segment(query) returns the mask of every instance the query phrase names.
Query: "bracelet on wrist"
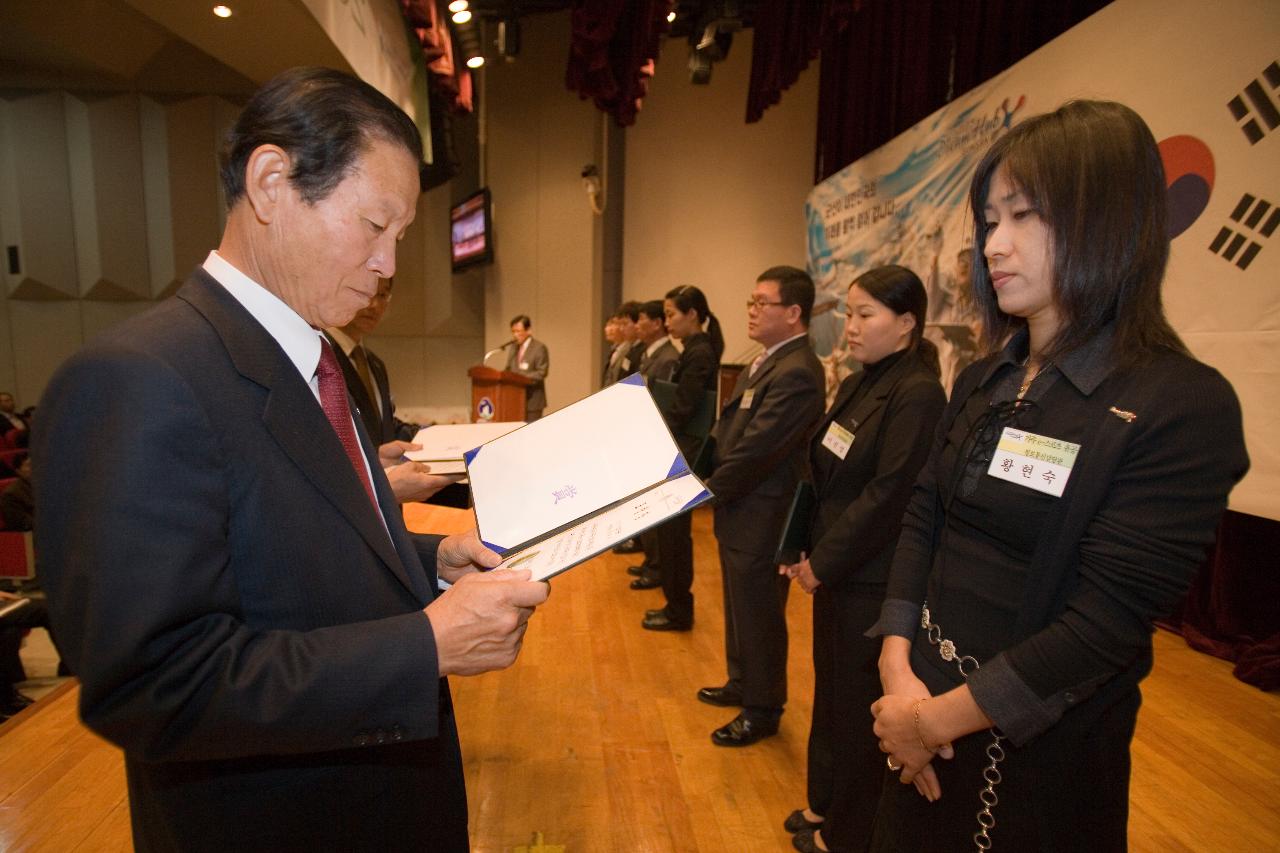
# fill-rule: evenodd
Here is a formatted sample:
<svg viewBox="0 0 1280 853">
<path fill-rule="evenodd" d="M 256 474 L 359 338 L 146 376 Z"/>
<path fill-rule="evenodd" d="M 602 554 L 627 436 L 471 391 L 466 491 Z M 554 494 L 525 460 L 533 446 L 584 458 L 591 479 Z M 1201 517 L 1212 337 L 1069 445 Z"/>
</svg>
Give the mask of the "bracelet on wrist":
<svg viewBox="0 0 1280 853">
<path fill-rule="evenodd" d="M 913 720 L 914 730 L 921 749 L 935 754 L 940 747 L 931 747 L 926 744 L 920 726 L 920 709 L 926 700 L 917 700 L 913 708 Z"/>
</svg>

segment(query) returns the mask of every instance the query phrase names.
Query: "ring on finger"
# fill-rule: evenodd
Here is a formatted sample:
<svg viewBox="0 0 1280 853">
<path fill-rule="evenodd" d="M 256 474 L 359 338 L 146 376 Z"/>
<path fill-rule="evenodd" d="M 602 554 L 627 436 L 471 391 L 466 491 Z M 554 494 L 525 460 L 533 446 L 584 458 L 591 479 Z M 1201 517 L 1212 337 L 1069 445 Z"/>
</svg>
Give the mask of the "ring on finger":
<svg viewBox="0 0 1280 853">
<path fill-rule="evenodd" d="M 903 768 L 901 764 L 895 764 L 891 755 L 886 756 L 886 765 L 889 770 L 895 772 L 899 771 Z"/>
</svg>

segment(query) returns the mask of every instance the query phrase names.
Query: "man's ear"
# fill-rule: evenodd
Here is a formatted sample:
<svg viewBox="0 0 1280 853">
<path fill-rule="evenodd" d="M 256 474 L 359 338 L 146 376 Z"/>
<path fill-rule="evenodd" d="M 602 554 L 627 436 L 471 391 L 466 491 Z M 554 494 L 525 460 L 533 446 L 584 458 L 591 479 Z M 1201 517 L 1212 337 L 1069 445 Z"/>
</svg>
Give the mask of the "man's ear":
<svg viewBox="0 0 1280 853">
<path fill-rule="evenodd" d="M 266 144 L 258 147 L 251 153 L 246 164 L 245 185 L 246 197 L 258 220 L 264 224 L 271 223 L 276 217 L 279 208 L 291 188 L 288 182 L 291 169 L 291 160 L 288 152 L 276 145 Z"/>
</svg>

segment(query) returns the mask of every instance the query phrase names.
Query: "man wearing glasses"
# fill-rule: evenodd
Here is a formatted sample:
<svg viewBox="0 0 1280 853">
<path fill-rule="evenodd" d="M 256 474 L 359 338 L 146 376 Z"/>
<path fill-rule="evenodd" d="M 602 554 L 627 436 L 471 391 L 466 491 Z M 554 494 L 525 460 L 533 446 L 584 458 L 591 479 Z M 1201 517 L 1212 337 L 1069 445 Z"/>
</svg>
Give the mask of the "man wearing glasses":
<svg viewBox="0 0 1280 853">
<path fill-rule="evenodd" d="M 807 475 L 807 445 L 824 408 L 824 373 L 807 337 L 815 295 L 814 283 L 803 270 L 779 265 L 760 274 L 748 304 L 748 336 L 766 348 L 740 377 L 715 429 L 714 473 L 707 484 L 717 498 L 714 526 L 722 566 L 728 679 L 722 687 L 702 687 L 697 697 L 704 702 L 743 709 L 737 717 L 712 733 L 712 742 L 722 746 L 745 746 L 776 733 L 786 699 L 787 630 L 784 614 L 789 580 L 779 574 L 774 557 L 783 523 L 798 481 Z"/>
</svg>

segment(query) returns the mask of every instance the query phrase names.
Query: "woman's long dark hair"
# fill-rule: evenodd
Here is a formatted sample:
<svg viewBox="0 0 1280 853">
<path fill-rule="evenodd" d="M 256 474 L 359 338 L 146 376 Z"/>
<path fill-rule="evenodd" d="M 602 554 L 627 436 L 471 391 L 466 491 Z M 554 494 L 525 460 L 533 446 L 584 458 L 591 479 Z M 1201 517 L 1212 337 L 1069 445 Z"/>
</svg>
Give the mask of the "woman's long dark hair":
<svg viewBox="0 0 1280 853">
<path fill-rule="evenodd" d="M 916 319 L 907 350 L 915 351 L 929 368 L 937 375 L 941 374 L 939 353 L 935 345 L 923 337 L 928 305 L 927 291 L 918 276 L 910 269 L 895 264 L 873 268 L 853 281 L 851 286 L 857 286 L 897 315 L 909 313 Z"/>
<path fill-rule="evenodd" d="M 985 208 L 993 176 L 1001 168 L 1010 183 L 1028 197 L 1051 232 L 1053 257 L 1053 297 L 1062 326 L 1041 356 L 1051 361 L 1083 346 L 1108 324 L 1114 322 L 1113 355 L 1123 363 L 1135 364 L 1159 348 L 1185 353 L 1186 348 L 1165 317 L 1160 293 L 1169 254 L 1165 176 L 1157 145 L 1148 127 L 1132 109 L 1113 101 L 1070 101 L 1052 113 L 1029 118 L 997 140 L 978 164 L 970 190 L 975 249 L 980 253 L 987 237 Z M 1026 321 L 1000 311 L 986 262 L 972 264 L 973 294 L 989 349 L 997 348 Z"/>
<path fill-rule="evenodd" d="M 686 313 L 691 309 L 696 311 L 699 323 L 708 322 L 707 330 L 717 362 L 721 359 L 725 346 L 724 340 L 719 321 L 710 310 L 705 295 L 697 287 L 690 285 L 681 285 L 668 292 L 665 298 L 671 301 L 681 313 Z"/>
</svg>

